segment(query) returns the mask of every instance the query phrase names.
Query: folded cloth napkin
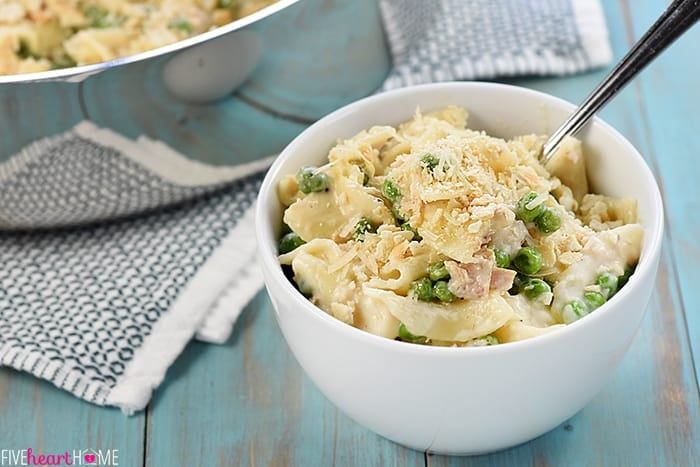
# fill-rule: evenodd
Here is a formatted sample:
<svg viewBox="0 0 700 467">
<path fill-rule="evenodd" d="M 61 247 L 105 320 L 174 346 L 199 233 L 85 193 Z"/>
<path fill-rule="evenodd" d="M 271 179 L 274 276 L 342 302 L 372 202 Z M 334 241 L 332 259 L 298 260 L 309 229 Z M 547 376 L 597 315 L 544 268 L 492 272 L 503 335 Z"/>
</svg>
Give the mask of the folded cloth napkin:
<svg viewBox="0 0 700 467">
<path fill-rule="evenodd" d="M 239 313 L 263 284 L 256 262 L 252 208 L 268 159 L 230 168 L 214 168 L 188 159 L 159 142 L 142 137 L 136 142 L 85 121 L 65 134 L 38 141 L 0 166 L 0 221 L 3 227 L 26 230 L 0 232 L 0 364 L 32 373 L 92 403 L 118 406 L 129 414 L 144 408 L 169 366 L 193 336 L 209 342 L 225 342 Z M 77 226 L 49 230 L 28 228 L 82 223 Z"/>
<path fill-rule="evenodd" d="M 383 86 L 385 90 L 410 85 L 441 81 L 492 78 L 496 76 L 531 75 L 558 75 L 578 72 L 608 64 L 612 57 L 605 20 L 599 0 L 380 0 L 385 28 L 393 59 L 393 70 Z"/>
<path fill-rule="evenodd" d="M 172 362 L 192 337 L 211 342 L 225 342 L 240 311 L 263 284 L 256 262 L 252 208 L 267 160 L 233 167 L 215 167 L 190 160 L 161 142 L 142 137 L 134 141 L 85 121 L 66 133 L 36 141 L 0 166 L 0 365 L 27 371 L 95 404 L 118 406 L 129 414 L 144 408 Z M 611 56 L 601 7 L 597 0 L 379 0 L 395 65 L 383 89 L 426 82 L 523 74 L 561 74 L 584 70 L 607 63 Z"/>
</svg>

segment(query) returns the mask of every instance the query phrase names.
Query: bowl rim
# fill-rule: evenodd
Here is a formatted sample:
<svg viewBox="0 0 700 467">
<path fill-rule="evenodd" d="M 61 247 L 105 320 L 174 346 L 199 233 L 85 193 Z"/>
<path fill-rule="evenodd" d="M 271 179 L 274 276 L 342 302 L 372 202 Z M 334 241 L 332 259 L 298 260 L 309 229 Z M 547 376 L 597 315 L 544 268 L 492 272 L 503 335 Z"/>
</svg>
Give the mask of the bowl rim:
<svg viewBox="0 0 700 467">
<path fill-rule="evenodd" d="M 80 81 L 95 74 L 123 65 L 138 62 L 165 55 L 197 45 L 222 36 L 245 27 L 274 14 L 302 0 L 279 0 L 251 14 L 209 31 L 166 45 L 134 54 L 94 64 L 30 73 L 0 75 L 0 85 L 18 83 L 31 83 L 43 81 Z"/>
<path fill-rule="evenodd" d="M 274 183 L 286 159 L 292 156 L 300 145 L 329 123 L 347 118 L 360 108 L 375 102 L 399 99 L 417 91 L 436 92 L 451 89 L 461 93 L 487 87 L 529 94 L 542 101 L 572 111 L 577 107 L 570 102 L 543 92 L 519 86 L 489 82 L 472 81 L 468 82 L 448 82 L 411 86 L 370 96 L 351 103 L 323 117 L 306 129 L 285 147 L 268 170 L 260 188 L 255 213 L 256 230 L 259 243 L 258 252 L 268 291 L 272 286 L 293 301 L 295 312 L 312 314 L 312 318 L 332 327 L 352 338 L 365 344 L 382 347 L 387 350 L 434 354 L 453 357 L 486 353 L 493 355 L 502 352 L 517 351 L 525 347 L 532 348 L 546 345 L 551 341 L 566 339 L 568 335 L 590 327 L 606 315 L 600 311 L 620 304 L 637 291 L 641 276 L 651 273 L 655 265 L 654 259 L 660 252 L 663 237 L 664 213 L 662 200 L 658 184 L 649 166 L 636 148 L 618 131 L 599 117 L 595 117 L 589 124 L 590 131 L 603 131 L 613 138 L 617 138 L 640 165 L 644 174 L 645 182 L 651 190 L 656 218 L 650 220 L 650 227 L 644 232 L 654 234 L 642 250 L 643 254 L 633 274 L 626 285 L 599 309 L 585 317 L 560 329 L 527 339 L 492 346 L 458 347 L 429 346 L 403 342 L 376 335 L 340 321 L 312 303 L 297 290 L 284 274 L 277 257 L 275 245 L 265 241 L 263 230 L 273 230 L 271 222 L 266 213 L 268 205 L 278 199 Z"/>
</svg>

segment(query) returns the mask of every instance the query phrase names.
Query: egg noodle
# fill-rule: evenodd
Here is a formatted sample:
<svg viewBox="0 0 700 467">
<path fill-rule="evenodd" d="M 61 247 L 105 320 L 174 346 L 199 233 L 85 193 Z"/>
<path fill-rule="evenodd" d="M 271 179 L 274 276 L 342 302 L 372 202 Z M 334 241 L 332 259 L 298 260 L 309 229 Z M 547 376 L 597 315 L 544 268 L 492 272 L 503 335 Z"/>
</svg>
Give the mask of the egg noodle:
<svg viewBox="0 0 700 467">
<path fill-rule="evenodd" d="M 37 72 L 57 68 L 98 63 L 160 47 L 215 28 L 252 13 L 277 0 L 0 0 L 0 75 Z"/>
<path fill-rule="evenodd" d="M 549 332 L 593 312 L 622 287 L 639 259 L 644 231 L 637 221 L 637 201 L 589 194 L 581 142 L 568 137 L 546 168 L 537 158 L 545 137 L 529 135 L 503 140 L 467 128 L 467 110 L 451 106 L 435 112 L 417 113 L 413 119 L 398 126 L 375 126 L 331 148 L 325 166 L 303 168 L 295 175 L 286 176 L 278 186 L 278 196 L 285 209 L 283 220 L 288 230 L 280 240 L 280 263 L 287 269 L 298 289 L 320 308 L 341 321 L 379 336 L 428 345 L 459 346 L 487 345 L 520 340 Z"/>
</svg>

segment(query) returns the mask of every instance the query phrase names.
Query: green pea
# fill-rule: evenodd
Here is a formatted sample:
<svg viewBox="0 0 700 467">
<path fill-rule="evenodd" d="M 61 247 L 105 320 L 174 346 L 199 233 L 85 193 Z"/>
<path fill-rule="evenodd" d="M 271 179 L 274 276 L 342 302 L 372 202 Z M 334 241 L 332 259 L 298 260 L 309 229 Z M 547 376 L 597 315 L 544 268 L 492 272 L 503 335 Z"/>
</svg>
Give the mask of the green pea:
<svg viewBox="0 0 700 467">
<path fill-rule="evenodd" d="M 238 0 L 219 0 L 218 3 L 218 7 L 224 9 L 229 9 L 238 6 Z"/>
<path fill-rule="evenodd" d="M 558 213 L 551 209 L 545 209 L 539 216 L 535 218 L 535 224 L 540 232 L 547 234 L 554 232 L 560 228 L 562 220 Z"/>
<path fill-rule="evenodd" d="M 541 295 L 545 293 L 550 293 L 551 289 L 549 285 L 543 280 L 534 278 L 530 278 L 520 288 L 521 291 L 527 298 L 531 300 L 535 299 Z"/>
<path fill-rule="evenodd" d="M 491 335 L 487 335 L 473 340 L 471 343 L 472 346 L 488 346 L 495 345 L 499 344 L 499 341 L 495 336 Z"/>
<path fill-rule="evenodd" d="M 424 155 L 421 159 L 421 164 L 425 167 L 432 171 L 439 163 L 439 159 L 434 155 L 429 153 Z"/>
<path fill-rule="evenodd" d="M 520 249 L 513 260 L 513 264 L 517 270 L 527 275 L 531 275 L 536 273 L 541 269 L 543 260 L 541 255 L 534 247 L 525 247 Z"/>
<path fill-rule="evenodd" d="M 569 324 L 574 322 L 588 314 L 588 310 L 586 304 L 580 300 L 576 299 L 567 304 L 564 308 L 562 312 L 562 319 L 565 324 Z"/>
<path fill-rule="evenodd" d="M 77 62 L 67 55 L 63 55 L 53 60 L 53 68 L 56 69 L 67 68 L 77 66 Z"/>
<path fill-rule="evenodd" d="M 312 166 L 302 166 L 298 171 L 295 177 L 297 182 L 300 183 L 305 179 L 309 178 L 314 175 L 315 171 L 316 173 L 317 168 Z"/>
<path fill-rule="evenodd" d="M 457 297 L 448 289 L 448 285 L 447 281 L 439 280 L 433 286 L 433 294 L 436 298 L 442 302 L 450 302 L 454 301 Z"/>
<path fill-rule="evenodd" d="M 504 250 L 497 248 L 494 249 L 495 262 L 496 266 L 500 268 L 507 268 L 511 265 L 511 260 L 509 254 Z"/>
<path fill-rule="evenodd" d="M 441 262 L 434 263 L 428 266 L 427 271 L 429 278 L 433 281 L 437 281 L 441 279 L 449 278 L 450 276 L 444 262 L 440 261 Z"/>
<path fill-rule="evenodd" d="M 105 17 L 98 20 L 96 20 L 90 23 L 90 27 L 98 29 L 105 29 L 113 26 L 114 24 L 109 18 Z"/>
<path fill-rule="evenodd" d="M 499 341 L 497 337 L 492 335 L 488 335 L 483 338 L 486 342 L 486 345 L 494 345 L 499 344 Z"/>
<path fill-rule="evenodd" d="M 317 192 L 328 191 L 329 184 L 329 180 L 327 174 L 323 173 L 317 173 L 307 180 L 306 187 L 301 190 L 306 193 L 313 192 Z"/>
<path fill-rule="evenodd" d="M 409 223 L 405 222 L 400 224 L 400 229 L 405 231 L 409 231 L 413 233 L 413 237 L 412 240 L 419 241 L 423 240 L 422 239 L 422 238 L 416 229 L 412 227 Z"/>
<path fill-rule="evenodd" d="M 630 277 L 633 273 L 635 268 L 627 266 L 624 271 L 623 275 L 621 275 L 618 279 L 618 290 L 624 286 L 628 281 Z"/>
<path fill-rule="evenodd" d="M 398 187 L 389 179 L 385 179 L 383 186 L 383 191 L 385 195 L 388 199 L 394 203 L 401 197 L 401 193 Z"/>
<path fill-rule="evenodd" d="M 546 208 L 543 202 L 539 204 L 532 209 L 528 209 L 527 206 L 534 200 L 539 196 L 537 192 L 529 192 L 520 199 L 517 204 L 516 211 L 516 216 L 520 219 L 526 222 L 530 222 L 533 221 L 544 212 Z"/>
<path fill-rule="evenodd" d="M 305 243 L 298 234 L 292 232 L 283 236 L 280 241 L 279 246 L 279 253 L 284 254 L 290 252 L 294 250 Z"/>
<path fill-rule="evenodd" d="M 400 323 L 398 334 L 400 339 L 404 341 L 417 343 L 421 343 L 425 342 L 425 337 L 421 336 L 417 336 L 411 333 L 403 323 Z"/>
<path fill-rule="evenodd" d="M 411 285 L 410 290 L 412 296 L 418 300 L 425 301 L 431 301 L 433 297 L 432 283 L 429 278 L 425 277 L 414 281 Z"/>
<path fill-rule="evenodd" d="M 175 19 L 169 23 L 169 28 L 174 29 L 180 30 L 187 34 L 192 34 L 193 30 L 192 24 L 188 21 L 184 19 Z"/>
<path fill-rule="evenodd" d="M 100 29 L 110 27 L 112 23 L 109 18 L 109 12 L 105 9 L 95 5 L 89 5 L 85 10 L 85 15 L 91 28 L 98 28 Z"/>
<path fill-rule="evenodd" d="M 360 240 L 364 239 L 365 234 L 372 233 L 376 232 L 376 228 L 365 218 L 361 218 L 357 223 L 354 228 L 353 235 L 353 240 Z"/>
<path fill-rule="evenodd" d="M 26 59 L 32 57 L 37 58 L 32 52 L 29 46 L 26 41 L 20 39 L 19 43 L 19 47 L 16 53 L 19 58 Z"/>
<path fill-rule="evenodd" d="M 392 204 L 391 209 L 392 213 L 396 219 L 400 223 L 405 220 L 400 210 L 400 206 L 401 194 L 399 188 L 388 178 L 384 180 L 383 187 L 383 192 L 386 197 L 390 200 Z"/>
<path fill-rule="evenodd" d="M 600 293 L 596 292 L 584 292 L 583 297 L 584 301 L 588 307 L 588 309 L 593 310 L 600 307 L 606 302 L 606 298 Z"/>
<path fill-rule="evenodd" d="M 600 288 L 601 293 L 604 298 L 608 299 L 614 295 L 617 291 L 619 286 L 619 282 L 618 277 L 610 273 L 602 273 L 596 278 L 596 283 Z"/>
<path fill-rule="evenodd" d="M 297 173 L 296 178 L 300 191 L 306 194 L 317 192 L 327 191 L 329 184 L 328 177 L 325 173 L 317 172 L 315 168 L 306 166 L 308 167 L 302 167 Z"/>
</svg>

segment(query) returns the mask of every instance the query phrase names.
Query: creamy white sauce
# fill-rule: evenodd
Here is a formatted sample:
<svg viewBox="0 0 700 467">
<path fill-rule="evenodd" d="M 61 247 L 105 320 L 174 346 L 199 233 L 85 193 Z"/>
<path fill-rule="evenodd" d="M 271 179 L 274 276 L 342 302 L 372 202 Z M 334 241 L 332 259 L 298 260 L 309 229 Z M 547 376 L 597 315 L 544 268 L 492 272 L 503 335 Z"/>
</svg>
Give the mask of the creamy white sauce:
<svg viewBox="0 0 700 467">
<path fill-rule="evenodd" d="M 567 268 L 559 277 L 553 291 L 554 295 L 552 309 L 559 313 L 572 300 L 581 299 L 586 288 L 595 283 L 598 275 L 608 272 L 618 276 L 623 274 L 625 267 L 636 261 L 640 254 L 643 232 L 642 227 L 638 224 L 630 224 L 611 230 L 601 232 L 591 237 L 584 246 L 581 259 Z"/>
</svg>

